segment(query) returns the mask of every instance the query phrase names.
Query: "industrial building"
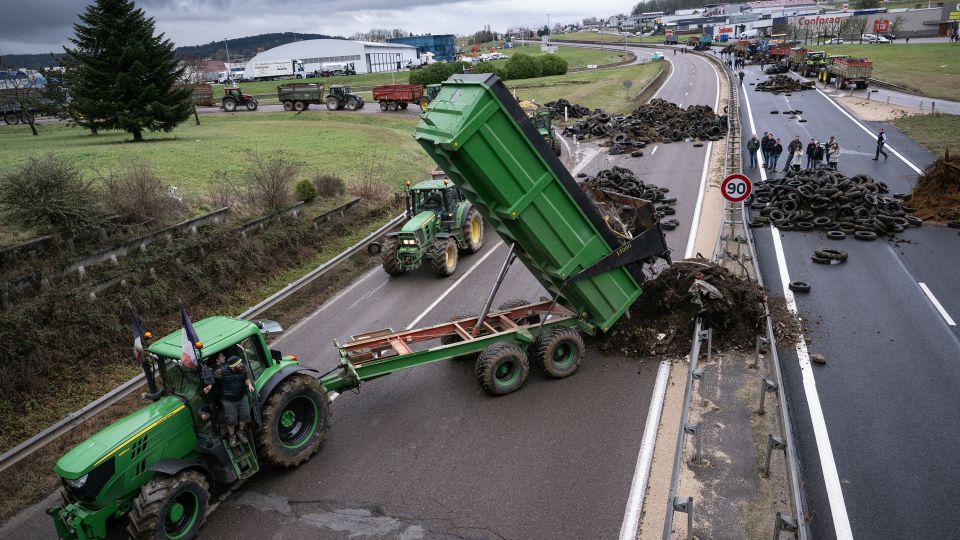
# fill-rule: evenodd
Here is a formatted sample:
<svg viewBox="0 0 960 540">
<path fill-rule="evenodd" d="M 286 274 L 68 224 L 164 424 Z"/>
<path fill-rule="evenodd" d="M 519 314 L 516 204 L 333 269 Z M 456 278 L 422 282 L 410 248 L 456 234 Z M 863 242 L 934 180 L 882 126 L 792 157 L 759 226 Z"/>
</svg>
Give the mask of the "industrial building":
<svg viewBox="0 0 960 540">
<path fill-rule="evenodd" d="M 410 45 L 416 47 L 418 53 L 431 52 L 434 56 L 434 60 L 441 61 L 454 62 L 456 55 L 456 43 L 455 36 L 450 34 L 444 35 L 425 35 L 393 38 L 388 40 L 389 43 Z"/>
<path fill-rule="evenodd" d="M 289 43 L 262 52 L 253 57 L 247 64 L 247 73 L 251 72 L 255 63 L 296 60 L 302 62 L 304 71 L 308 74 L 323 69 L 324 64 L 353 63 L 356 74 L 393 71 L 418 58 L 417 47 L 396 43 L 381 43 L 332 39 L 316 39 Z"/>
</svg>

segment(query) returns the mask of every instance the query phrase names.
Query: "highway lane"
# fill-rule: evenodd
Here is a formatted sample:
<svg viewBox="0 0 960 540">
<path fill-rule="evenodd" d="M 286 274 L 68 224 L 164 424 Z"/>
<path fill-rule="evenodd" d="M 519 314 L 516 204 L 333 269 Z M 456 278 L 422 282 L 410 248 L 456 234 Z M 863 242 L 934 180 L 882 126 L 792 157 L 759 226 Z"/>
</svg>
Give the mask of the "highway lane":
<svg viewBox="0 0 960 540">
<path fill-rule="evenodd" d="M 828 242 L 819 233 L 779 232 L 784 267 L 792 279 L 802 279 L 814 285 L 810 294 L 797 296 L 798 311 L 809 327 L 807 350 L 824 354 L 829 359 L 825 366 L 809 366 L 800 352 L 785 346 L 781 352 L 787 393 L 794 419 L 814 538 L 843 537 L 844 514 L 852 536 L 866 538 L 934 538 L 956 529 L 958 520 L 951 504 L 960 494 L 957 483 L 941 480 L 956 477 L 951 457 L 960 438 L 953 412 L 959 404 L 954 389 L 960 381 L 960 343 L 955 326 L 950 326 L 919 285 L 923 282 L 940 300 L 948 313 L 956 309 L 957 295 L 955 233 L 947 229 L 926 227 L 905 232 L 902 243 L 846 241 L 829 246 L 847 250 L 851 258 L 842 266 L 828 267 L 811 263 L 812 251 Z M 845 116 L 817 91 L 804 91 L 788 97 L 755 92 L 747 87 L 756 132 L 772 131 L 786 143 L 797 133 L 805 145 L 811 136 L 823 140 L 835 134 L 844 150 L 838 168 L 847 175 L 866 173 L 889 184 L 893 192 L 909 192 L 919 168 L 933 158 L 892 127 L 884 125 L 893 147 L 913 163 L 912 167 L 892 155 L 888 161 L 873 161 L 877 124 L 865 124 L 869 133 Z M 770 295 L 784 297 L 775 241 L 769 228 L 756 229 L 757 249 Z M 769 110 L 801 109 L 806 123 L 771 114 Z M 814 408 L 822 408 L 823 427 L 830 441 L 816 433 Z M 742 106 L 744 134 L 750 133 L 748 110 Z M 746 82 L 755 82 L 756 68 L 748 68 Z M 835 463 L 837 486 L 831 486 L 831 462 Z M 811 381 L 816 381 L 814 394 L 806 393 Z M 760 170 L 746 170 L 757 181 Z M 815 395 L 817 404 L 806 400 Z"/>
</svg>

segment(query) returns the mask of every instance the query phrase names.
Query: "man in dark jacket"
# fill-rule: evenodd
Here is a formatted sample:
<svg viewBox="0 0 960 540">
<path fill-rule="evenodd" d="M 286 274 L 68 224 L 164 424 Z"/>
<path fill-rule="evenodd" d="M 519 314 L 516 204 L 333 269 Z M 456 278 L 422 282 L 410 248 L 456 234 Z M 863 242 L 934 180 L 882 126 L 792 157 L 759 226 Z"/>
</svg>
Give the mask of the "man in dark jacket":
<svg viewBox="0 0 960 540">
<path fill-rule="evenodd" d="M 748 141 L 747 146 L 747 151 L 749 158 L 750 168 L 757 168 L 757 156 L 756 158 L 757 151 L 760 147 L 760 142 L 757 138 L 756 134 L 753 134 L 752 138 Z"/>
<path fill-rule="evenodd" d="M 814 165 L 813 160 L 815 152 L 817 142 L 812 138 L 806 147 L 806 157 L 807 155 L 806 169 L 813 169 Z"/>
<path fill-rule="evenodd" d="M 760 141 L 760 147 L 762 156 L 763 166 L 765 169 L 767 166 L 769 155 L 769 145 L 770 147 L 769 132 L 764 132 L 763 136 Z"/>
<path fill-rule="evenodd" d="M 883 129 L 881 128 L 879 131 L 877 141 L 877 145 L 875 157 L 873 160 L 878 160 L 880 154 L 883 154 L 885 161 L 888 157 L 887 153 L 883 149 L 885 145 L 886 141 L 886 137 Z"/>
<path fill-rule="evenodd" d="M 791 161 L 795 151 L 799 149 L 803 150 L 802 142 L 799 135 L 796 135 L 794 139 L 789 143 L 787 150 L 788 157 L 786 160 L 785 165 L 783 171 L 786 172 L 791 166 Z"/>
<path fill-rule="evenodd" d="M 251 415 L 249 403 L 246 397 L 246 392 L 254 392 L 254 388 L 250 379 L 245 372 L 242 361 L 239 356 L 231 356 L 225 363 L 217 366 L 214 376 L 220 383 L 220 392 L 221 404 L 229 436 L 229 444 L 234 447 L 238 445 L 238 439 L 245 444 L 247 440 L 245 433 L 246 423 L 251 421 Z M 204 393 L 209 393 L 213 385 L 209 385 L 204 388 Z"/>
<path fill-rule="evenodd" d="M 782 143 L 780 143 L 780 139 L 776 139 L 771 149 L 771 158 L 770 169 L 775 171 L 778 160 L 783 151 Z"/>
<path fill-rule="evenodd" d="M 818 140 L 814 149 L 814 153 L 813 160 L 814 164 L 813 168 L 815 168 L 820 164 L 821 164 L 824 158 L 825 149 L 821 143 Z"/>
</svg>

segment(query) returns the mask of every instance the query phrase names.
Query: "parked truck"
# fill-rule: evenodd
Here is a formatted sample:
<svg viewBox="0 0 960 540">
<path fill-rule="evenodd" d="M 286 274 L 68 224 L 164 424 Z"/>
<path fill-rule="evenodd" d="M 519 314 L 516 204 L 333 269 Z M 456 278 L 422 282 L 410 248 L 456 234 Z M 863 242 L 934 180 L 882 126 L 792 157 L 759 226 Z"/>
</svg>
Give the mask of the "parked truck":
<svg viewBox="0 0 960 540">
<path fill-rule="evenodd" d="M 832 56 L 828 67 L 820 75 L 820 80 L 828 84 L 833 80 L 837 88 L 842 89 L 846 89 L 850 83 L 853 83 L 857 89 L 863 89 L 867 88 L 869 84 L 869 80 L 872 75 L 872 61 L 865 58 L 852 58 L 848 56 Z"/>
<path fill-rule="evenodd" d="M 386 85 L 375 86 L 372 91 L 373 100 L 378 102 L 382 111 L 392 111 L 405 110 L 409 104 L 420 104 L 424 95 L 424 87 L 420 85 L 404 84 L 392 84 Z"/>
<path fill-rule="evenodd" d="M 282 103 L 285 111 L 300 111 L 307 110 L 311 104 L 325 104 L 324 85 L 319 83 L 290 83 L 277 86 L 277 93 L 279 102 Z"/>
<path fill-rule="evenodd" d="M 306 75 L 304 68 L 303 62 L 299 60 L 294 59 L 290 60 L 274 60 L 251 62 L 246 79 L 255 80 L 296 79 L 303 79 Z"/>
<path fill-rule="evenodd" d="M 666 30 L 665 35 L 664 44 L 670 45 L 674 45 L 678 44 L 678 40 L 675 34 L 675 30 Z"/>
<path fill-rule="evenodd" d="M 323 77 L 344 76 L 356 74 L 355 64 L 352 62 L 331 62 L 327 63 L 323 63 L 320 68 L 314 72 L 314 76 Z"/>
<path fill-rule="evenodd" d="M 111 523 L 126 517 L 134 538 L 194 538 L 202 525 L 211 494 L 219 495 L 258 471 L 261 458 L 283 468 L 298 465 L 313 456 L 330 429 L 330 394 L 359 388 L 364 382 L 410 368 L 457 358 L 474 358 L 473 371 L 484 391 L 494 396 L 518 391 L 526 382 L 532 361 L 551 379 L 575 375 L 585 356 L 582 334 L 607 331 L 642 294 L 646 274 L 642 265 L 670 256 L 652 203 L 597 190 L 582 189 L 555 155 L 500 80 L 492 75 L 460 75 L 444 84 L 435 102 L 422 114 L 414 136 L 474 209 L 492 224 L 509 248 L 500 272 L 477 313 L 456 315 L 448 322 L 398 332 L 389 328 L 359 333 L 336 345 L 338 364 L 323 376 L 266 345 L 265 335 L 277 326 L 267 321 L 257 323 L 224 317 L 207 318 L 195 325 L 202 364 L 221 353 L 239 359 L 255 390 L 246 395 L 254 414 L 247 435 L 255 444 L 225 445 L 217 402 L 204 393 L 205 375 L 181 363 L 182 331 L 177 331 L 150 345 L 144 368 L 148 383 L 159 373 L 160 384 L 149 388 L 150 404 L 97 433 L 61 458 L 55 468 L 63 486 L 63 504 L 48 509 L 61 539 L 102 539 Z M 511 301 L 490 309 L 511 262 L 518 258 L 551 296 L 538 302 Z M 632 227 L 613 229 L 618 218 L 597 208 L 612 201 L 629 209 Z"/>
</svg>

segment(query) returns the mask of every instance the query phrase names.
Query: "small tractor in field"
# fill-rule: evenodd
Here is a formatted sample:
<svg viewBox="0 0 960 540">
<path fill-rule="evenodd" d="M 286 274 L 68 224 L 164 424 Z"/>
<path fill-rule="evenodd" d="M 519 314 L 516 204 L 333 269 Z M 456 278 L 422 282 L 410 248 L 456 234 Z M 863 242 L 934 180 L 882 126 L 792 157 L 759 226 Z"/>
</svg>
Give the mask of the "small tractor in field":
<svg viewBox="0 0 960 540">
<path fill-rule="evenodd" d="M 388 234 L 381 248 L 381 260 L 383 268 L 389 275 L 396 276 L 417 269 L 425 260 L 429 260 L 433 272 L 440 277 L 446 277 L 455 273 L 460 252 L 475 253 L 482 248 L 484 228 L 483 218 L 463 196 L 460 189 L 445 179 L 431 179 L 408 187 L 406 195 L 407 221 L 399 232 Z"/>
<path fill-rule="evenodd" d="M 244 107 L 250 111 L 255 111 L 258 106 L 258 102 L 255 97 L 242 93 L 239 87 L 226 88 L 225 86 L 221 105 L 221 109 L 230 112 L 234 112 L 240 107 Z"/>
<path fill-rule="evenodd" d="M 345 108 L 351 111 L 363 108 L 365 103 L 362 97 L 352 93 L 348 86 L 340 85 L 334 85 L 329 88 L 329 93 L 325 99 L 326 107 L 332 111 Z"/>
<path fill-rule="evenodd" d="M 553 113 L 551 109 L 540 106 L 530 101 L 521 101 L 520 105 L 537 130 L 548 144 L 555 155 L 561 156 L 561 145 L 552 127 L 552 117 Z"/>
<path fill-rule="evenodd" d="M 129 535 L 136 539 L 194 539 L 203 522 L 211 499 L 259 471 L 261 459 L 284 468 L 304 463 L 318 450 L 330 427 L 331 406 L 327 391 L 312 370 L 268 347 L 264 335 L 282 330 L 272 321 L 253 322 L 227 317 L 209 317 L 193 326 L 201 342 L 195 345 L 202 354 L 197 360 L 198 370 L 181 362 L 182 329 L 154 342 L 144 353 L 143 368 L 146 375 L 149 393 L 143 395 L 153 403 L 117 421 L 72 449 L 57 462 L 55 470 L 62 484 L 63 505 L 49 508 L 59 538 L 81 540 L 106 538 L 110 524 L 127 515 Z M 247 377 L 253 382 L 254 392 L 246 393 L 252 421 L 235 447 L 227 443 L 218 393 L 223 383 L 217 382 L 210 393 L 204 392 L 221 353 L 228 358 L 239 357 Z"/>
</svg>

